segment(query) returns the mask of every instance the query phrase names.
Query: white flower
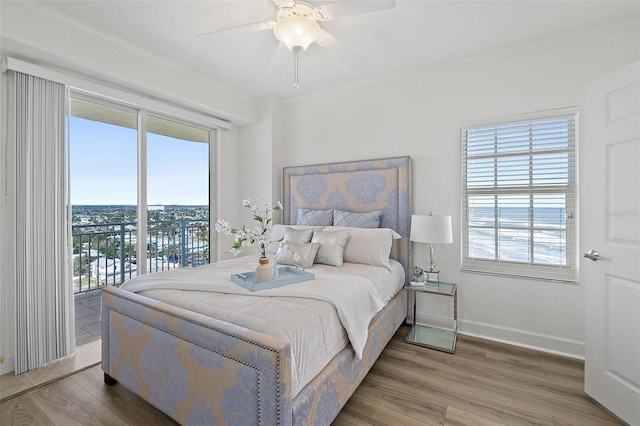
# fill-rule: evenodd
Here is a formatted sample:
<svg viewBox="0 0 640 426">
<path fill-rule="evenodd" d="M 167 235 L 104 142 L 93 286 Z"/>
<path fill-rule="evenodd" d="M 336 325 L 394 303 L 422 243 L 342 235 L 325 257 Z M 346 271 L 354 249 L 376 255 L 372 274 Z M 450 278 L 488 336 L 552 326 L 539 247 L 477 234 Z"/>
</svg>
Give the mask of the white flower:
<svg viewBox="0 0 640 426">
<path fill-rule="evenodd" d="M 226 234 L 227 235 L 231 235 L 231 228 L 229 223 L 223 220 L 219 220 L 215 223 L 214 227 L 217 232 Z"/>
<path fill-rule="evenodd" d="M 253 228 L 247 228 L 244 226 L 240 229 L 232 228 L 229 223 L 221 219 L 217 221 L 214 227 L 217 232 L 234 236 L 234 244 L 230 252 L 236 256 L 243 250 L 240 249 L 254 244 L 259 251 L 261 257 L 266 257 L 266 247 L 273 242 L 270 238 L 272 223 L 272 210 L 283 210 L 282 204 L 278 201 L 276 205 L 271 207 L 265 202 L 263 210 L 257 206 L 261 203 L 257 200 L 243 199 L 242 206 L 250 209 L 258 225 Z"/>
</svg>

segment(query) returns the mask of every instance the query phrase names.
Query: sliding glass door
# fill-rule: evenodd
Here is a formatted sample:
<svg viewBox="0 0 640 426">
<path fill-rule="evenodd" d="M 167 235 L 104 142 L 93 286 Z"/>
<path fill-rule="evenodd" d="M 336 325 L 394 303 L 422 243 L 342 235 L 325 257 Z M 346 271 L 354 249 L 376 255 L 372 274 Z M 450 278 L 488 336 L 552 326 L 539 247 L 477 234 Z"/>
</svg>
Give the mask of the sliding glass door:
<svg viewBox="0 0 640 426">
<path fill-rule="evenodd" d="M 68 119 L 70 198 L 72 206 L 73 276 L 74 293 L 82 293 L 108 285 L 118 284 L 135 274 L 135 242 L 137 210 L 137 111 L 73 98 L 70 101 L 70 113 Z"/>
<path fill-rule="evenodd" d="M 70 188 L 72 209 L 73 261 L 73 284 L 75 293 L 87 292 L 108 285 L 117 285 L 135 275 L 182 267 L 195 267 L 209 262 L 210 182 L 212 155 L 213 130 L 160 115 L 72 92 L 68 117 Z"/>
<path fill-rule="evenodd" d="M 193 267 L 202 265 L 209 262 L 209 183 L 210 131 L 164 118 L 149 115 L 147 119 L 147 209 L 149 249 L 147 262 L 147 271 L 152 272 L 188 266 Z"/>
</svg>

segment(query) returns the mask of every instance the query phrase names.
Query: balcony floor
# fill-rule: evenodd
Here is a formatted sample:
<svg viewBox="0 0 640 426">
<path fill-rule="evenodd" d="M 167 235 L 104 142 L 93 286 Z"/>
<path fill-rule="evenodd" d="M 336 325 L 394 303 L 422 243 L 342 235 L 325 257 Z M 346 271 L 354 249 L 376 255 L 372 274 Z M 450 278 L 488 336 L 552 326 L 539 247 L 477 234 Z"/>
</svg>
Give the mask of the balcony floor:
<svg viewBox="0 0 640 426">
<path fill-rule="evenodd" d="M 78 344 L 101 336 L 101 331 L 100 317 L 101 311 L 101 290 L 96 290 L 85 293 L 78 294 L 74 296 L 75 312 L 75 327 L 76 343 Z"/>
</svg>

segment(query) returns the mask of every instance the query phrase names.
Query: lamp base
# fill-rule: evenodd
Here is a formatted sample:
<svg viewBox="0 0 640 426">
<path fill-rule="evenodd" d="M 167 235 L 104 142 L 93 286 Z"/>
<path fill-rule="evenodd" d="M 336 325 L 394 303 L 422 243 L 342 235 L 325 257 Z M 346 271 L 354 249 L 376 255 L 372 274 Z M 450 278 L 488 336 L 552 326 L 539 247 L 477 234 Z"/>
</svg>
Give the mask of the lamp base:
<svg viewBox="0 0 640 426">
<path fill-rule="evenodd" d="M 439 277 L 439 271 L 425 271 L 425 275 L 426 281 L 431 282 L 440 282 Z"/>
</svg>

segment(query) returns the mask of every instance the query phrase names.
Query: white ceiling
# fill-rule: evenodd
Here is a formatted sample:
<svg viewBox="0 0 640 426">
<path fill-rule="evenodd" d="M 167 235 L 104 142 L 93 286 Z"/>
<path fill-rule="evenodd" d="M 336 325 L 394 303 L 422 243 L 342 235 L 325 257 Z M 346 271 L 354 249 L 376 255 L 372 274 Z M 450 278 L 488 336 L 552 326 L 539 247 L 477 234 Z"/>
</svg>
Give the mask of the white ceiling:
<svg viewBox="0 0 640 426">
<path fill-rule="evenodd" d="M 364 81 L 396 77 L 441 64 L 506 50 L 517 46 L 628 20 L 639 20 L 640 1 L 435 1 L 397 0 L 393 9 L 340 18 L 320 25 L 340 41 L 326 49 L 313 44 L 300 57 L 300 90 L 292 88 L 293 57 L 275 38 L 270 30 L 242 34 L 220 33 L 198 37 L 201 33 L 242 24 L 272 19 L 275 11 L 273 0 L 195 1 L 95 1 L 44 1 L 43 5 L 72 19 L 157 54 L 190 71 L 253 97 L 273 96 L 288 98 L 360 83 Z M 308 1 L 314 5 L 323 4 L 327 1 Z M 367 0 L 342 0 L 362 3 Z"/>
</svg>

